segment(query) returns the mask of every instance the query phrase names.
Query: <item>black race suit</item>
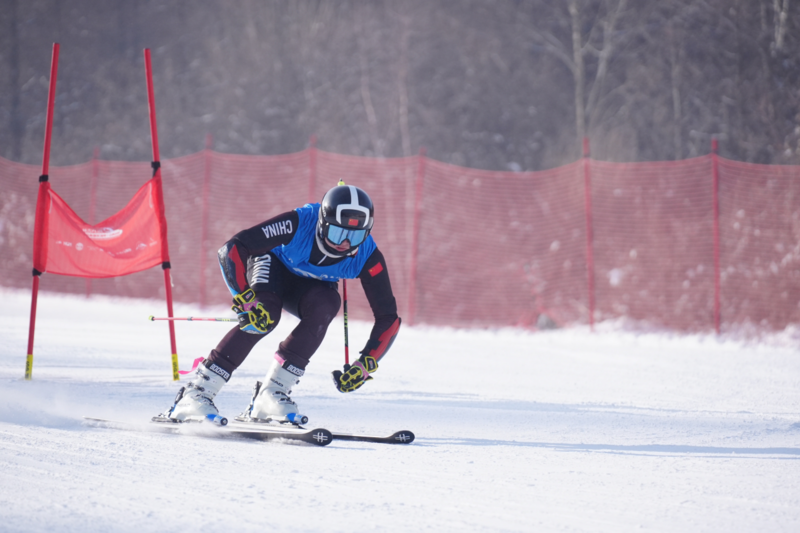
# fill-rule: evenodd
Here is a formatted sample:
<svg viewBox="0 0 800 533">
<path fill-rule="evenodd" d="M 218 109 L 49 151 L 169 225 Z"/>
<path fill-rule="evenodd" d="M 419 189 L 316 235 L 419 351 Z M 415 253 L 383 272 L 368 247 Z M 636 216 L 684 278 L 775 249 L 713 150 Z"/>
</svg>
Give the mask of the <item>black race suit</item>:
<svg viewBox="0 0 800 533">
<path fill-rule="evenodd" d="M 282 358 L 299 369 L 305 369 L 311 357 L 321 344 L 330 323 L 337 314 L 341 304 L 337 283 L 299 276 L 292 272 L 270 251 L 291 241 L 298 226 L 298 215 L 294 210 L 277 216 L 249 229 L 239 232 L 220 249 L 218 254 L 224 277 L 230 289 L 240 293 L 250 286 L 271 317 L 268 334 L 277 325 L 283 309 L 299 318 L 300 322 L 279 345 L 277 352 Z M 375 322 L 364 351 L 379 360 L 391 346 L 400 324 L 395 297 L 392 291 L 387 266 L 380 250 L 375 248 L 358 276 L 373 313 Z M 209 363 L 214 363 L 231 373 L 242 364 L 252 349 L 265 335 L 242 332 L 238 326 L 230 330 L 208 357 Z M 344 259 L 327 256 L 313 242 L 310 261 L 321 266 L 333 264 Z M 270 226 L 274 231 L 265 231 Z"/>
</svg>

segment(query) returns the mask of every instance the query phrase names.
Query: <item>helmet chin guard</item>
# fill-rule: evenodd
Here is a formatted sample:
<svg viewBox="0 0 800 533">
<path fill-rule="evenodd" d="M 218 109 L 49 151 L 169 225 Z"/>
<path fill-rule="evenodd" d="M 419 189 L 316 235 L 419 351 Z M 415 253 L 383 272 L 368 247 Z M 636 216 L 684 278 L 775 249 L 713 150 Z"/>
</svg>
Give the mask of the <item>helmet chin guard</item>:
<svg viewBox="0 0 800 533">
<path fill-rule="evenodd" d="M 374 220 L 374 208 L 370 197 L 361 189 L 351 185 L 339 185 L 329 190 L 324 196 L 320 207 L 316 238 L 317 245 L 324 254 L 331 257 L 344 257 L 348 255 L 353 255 L 370 234 Z M 339 245 L 347 241 L 350 246 L 345 250 L 337 250 L 331 245 Z"/>
</svg>

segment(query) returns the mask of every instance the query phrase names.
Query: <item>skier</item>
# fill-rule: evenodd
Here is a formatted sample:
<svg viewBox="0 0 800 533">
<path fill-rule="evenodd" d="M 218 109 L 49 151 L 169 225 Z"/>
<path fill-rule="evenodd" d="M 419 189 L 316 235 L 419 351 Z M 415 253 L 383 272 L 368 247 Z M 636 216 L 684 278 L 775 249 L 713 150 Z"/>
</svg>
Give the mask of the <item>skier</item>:
<svg viewBox="0 0 800 533">
<path fill-rule="evenodd" d="M 209 415 L 219 415 L 213 399 L 257 343 L 279 325 L 282 309 L 299 318 L 300 322 L 280 344 L 261 387 L 256 386 L 250 404 L 238 419 L 246 421 L 273 421 L 298 423 L 303 418 L 290 395 L 325 336 L 328 326 L 338 312 L 341 303 L 337 280 L 359 278 L 375 318 L 370 337 L 356 362 L 332 373 L 339 392 L 352 392 L 371 380 L 379 362 L 394 342 L 401 324 L 385 260 L 370 234 L 373 224 L 374 205 L 365 191 L 353 186 L 341 184 L 327 191 L 320 204 L 308 204 L 277 216 L 237 234 L 220 248 L 218 256 L 224 279 L 233 297 L 233 310 L 237 312 L 239 324 L 229 331 L 198 367 L 193 381 L 188 384 L 171 409 L 153 420 L 174 421 L 203 420 Z"/>
</svg>

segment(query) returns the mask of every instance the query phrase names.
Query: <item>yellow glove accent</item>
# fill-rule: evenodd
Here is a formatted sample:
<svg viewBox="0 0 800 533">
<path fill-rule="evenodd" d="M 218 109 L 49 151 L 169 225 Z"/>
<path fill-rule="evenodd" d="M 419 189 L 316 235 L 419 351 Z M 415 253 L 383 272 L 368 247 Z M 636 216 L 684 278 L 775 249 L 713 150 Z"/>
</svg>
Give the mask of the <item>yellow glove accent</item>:
<svg viewBox="0 0 800 533">
<path fill-rule="evenodd" d="M 367 355 L 363 355 L 352 365 L 344 365 L 344 372 L 336 371 L 333 372 L 334 382 L 337 388 L 341 392 L 351 392 L 356 390 L 362 386 L 368 381 L 373 379 L 370 374 L 375 372 L 378 368 L 377 362 L 375 358 Z"/>
<path fill-rule="evenodd" d="M 248 289 L 243 292 L 234 296 L 232 310 L 238 314 L 239 328 L 243 331 L 254 334 L 265 334 L 272 330 L 270 326 L 276 323 L 272 320 L 268 311 L 264 308 L 262 303 L 257 300 L 253 289 Z"/>
</svg>

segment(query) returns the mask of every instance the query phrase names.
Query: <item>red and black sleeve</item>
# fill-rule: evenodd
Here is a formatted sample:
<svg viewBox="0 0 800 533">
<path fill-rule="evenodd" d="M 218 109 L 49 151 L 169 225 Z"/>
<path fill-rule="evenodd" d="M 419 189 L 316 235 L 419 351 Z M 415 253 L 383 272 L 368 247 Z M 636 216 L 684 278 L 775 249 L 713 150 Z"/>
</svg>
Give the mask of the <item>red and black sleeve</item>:
<svg viewBox="0 0 800 533">
<path fill-rule="evenodd" d="M 368 301 L 372 309 L 375 321 L 369 340 L 362 351 L 362 355 L 370 355 L 378 361 L 384 356 L 394 342 L 400 327 L 401 319 L 397 313 L 397 303 L 392 291 L 388 270 L 383 254 L 376 248 L 370 256 L 358 277 L 361 283 Z"/>
<path fill-rule="evenodd" d="M 249 257 L 262 255 L 279 246 L 288 244 L 294 236 L 298 226 L 299 216 L 295 210 L 274 217 L 256 226 L 239 232 L 221 247 L 218 251 L 218 257 L 225 281 L 233 295 L 238 294 L 249 288 L 247 277 L 247 266 Z"/>
</svg>

